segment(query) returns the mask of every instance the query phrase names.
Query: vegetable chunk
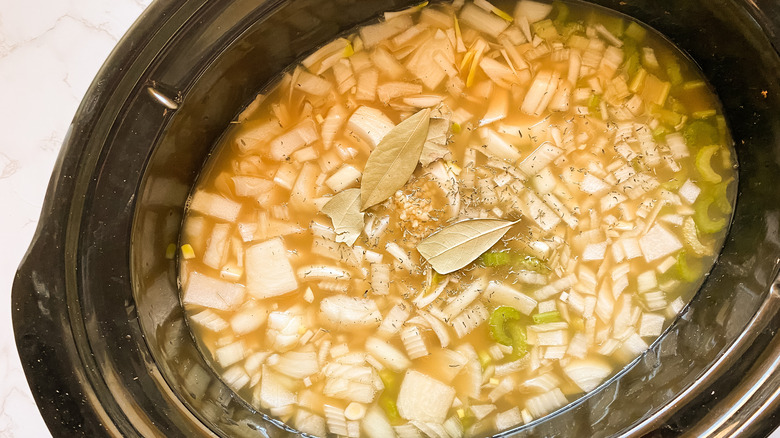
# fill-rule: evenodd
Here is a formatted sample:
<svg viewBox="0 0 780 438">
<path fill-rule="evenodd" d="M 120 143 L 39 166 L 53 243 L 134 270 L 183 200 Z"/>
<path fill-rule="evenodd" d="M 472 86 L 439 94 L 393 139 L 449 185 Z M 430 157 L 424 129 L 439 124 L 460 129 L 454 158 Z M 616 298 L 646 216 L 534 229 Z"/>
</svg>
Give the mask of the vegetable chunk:
<svg viewBox="0 0 780 438">
<path fill-rule="evenodd" d="M 647 234 L 639 239 L 639 246 L 646 261 L 649 262 L 653 261 L 682 249 L 682 244 L 676 236 L 660 224 L 656 224 L 651 228 Z"/>
<path fill-rule="evenodd" d="M 286 253 L 283 241 L 278 237 L 256 245 L 246 250 L 246 264 L 247 288 L 250 294 L 260 299 L 282 295 L 298 289 L 298 281 Z"/>
<path fill-rule="evenodd" d="M 405 375 L 400 390 L 397 403 L 398 411 L 401 417 L 408 420 L 437 423 L 443 423 L 455 396 L 455 389 L 418 371 L 408 370 Z"/>
<path fill-rule="evenodd" d="M 184 304 L 194 304 L 221 310 L 231 310 L 236 308 L 242 304 L 245 296 L 245 290 L 242 285 L 225 281 L 207 276 L 197 272 L 194 272 L 189 275 L 189 280 L 185 288 L 182 300 Z"/>
</svg>

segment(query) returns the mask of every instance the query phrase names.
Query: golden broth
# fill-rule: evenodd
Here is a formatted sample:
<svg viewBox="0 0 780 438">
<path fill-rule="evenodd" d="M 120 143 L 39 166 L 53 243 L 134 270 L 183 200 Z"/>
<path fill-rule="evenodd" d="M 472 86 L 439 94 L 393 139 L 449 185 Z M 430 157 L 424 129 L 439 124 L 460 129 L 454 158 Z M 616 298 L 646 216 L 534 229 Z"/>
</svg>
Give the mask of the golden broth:
<svg viewBox="0 0 780 438">
<path fill-rule="evenodd" d="M 485 2 L 417 7 L 330 43 L 284 75 L 231 125 L 196 187 L 184 225 L 180 278 L 190 329 L 224 380 L 250 403 L 297 428 L 316 435 L 383 436 L 447 433 L 451 436 L 481 436 L 514 427 L 550 413 L 600 384 L 644 351 L 692 296 L 722 245 L 733 203 L 735 166 L 720 106 L 694 65 L 654 32 L 620 18 L 562 2 L 553 7 L 527 1 L 519 2 L 512 23 Z M 334 195 L 361 186 L 367 160 L 394 126 L 425 108 L 431 108 L 426 144 L 414 174 L 388 199 L 365 210 L 359 236 L 351 246 L 338 237 L 332 219 L 321 210 Z M 420 242 L 454 223 L 474 218 L 513 220 L 513 226 L 485 253 L 455 272 L 439 275 L 416 249 Z M 268 297 L 252 281 L 275 290 Z"/>
</svg>

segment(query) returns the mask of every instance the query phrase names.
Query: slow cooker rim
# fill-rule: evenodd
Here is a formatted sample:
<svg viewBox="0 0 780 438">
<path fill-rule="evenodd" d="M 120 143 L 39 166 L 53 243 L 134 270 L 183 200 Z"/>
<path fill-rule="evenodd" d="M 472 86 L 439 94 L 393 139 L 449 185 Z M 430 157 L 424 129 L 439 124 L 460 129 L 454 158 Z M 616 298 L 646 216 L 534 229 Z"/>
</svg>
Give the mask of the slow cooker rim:
<svg viewBox="0 0 780 438">
<path fill-rule="evenodd" d="M 78 207 L 83 205 L 83 195 L 98 159 L 100 150 L 114 123 L 114 118 L 121 110 L 121 105 L 110 105 L 117 100 L 125 101 L 137 85 L 138 79 L 129 77 L 127 73 L 137 67 L 142 73 L 164 49 L 169 38 L 202 7 L 207 4 L 209 0 L 156 0 L 147 7 L 123 36 L 106 59 L 88 88 L 72 120 L 57 158 L 47 189 L 38 224 L 31 243 L 18 268 L 12 290 L 12 318 L 17 348 L 27 380 L 37 406 L 50 432 L 55 436 L 67 436 L 75 432 L 74 425 L 88 436 L 122 436 L 118 423 L 133 424 L 120 409 L 106 409 L 106 401 L 111 398 L 100 375 L 89 375 L 95 369 L 89 348 L 85 346 L 84 323 L 81 319 L 75 289 L 75 256 L 80 215 Z M 50 351 L 57 351 L 56 358 L 41 360 L 55 355 Z"/>
</svg>

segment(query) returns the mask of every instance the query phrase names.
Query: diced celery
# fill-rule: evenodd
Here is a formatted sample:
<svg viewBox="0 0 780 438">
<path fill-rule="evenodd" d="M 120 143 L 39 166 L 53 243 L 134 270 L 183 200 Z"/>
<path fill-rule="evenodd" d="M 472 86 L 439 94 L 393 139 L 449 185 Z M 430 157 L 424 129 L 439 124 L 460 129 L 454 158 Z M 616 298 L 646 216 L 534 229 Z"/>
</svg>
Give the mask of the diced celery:
<svg viewBox="0 0 780 438">
<path fill-rule="evenodd" d="M 587 22 L 591 25 L 601 24 L 608 31 L 613 35 L 619 38 L 624 35 L 625 23 L 621 17 L 617 16 L 593 13 L 589 18 Z"/>
<path fill-rule="evenodd" d="M 485 253 L 481 256 L 482 262 L 485 266 L 490 267 L 505 266 L 511 262 L 512 258 L 510 253 L 506 251 L 490 251 Z"/>
<path fill-rule="evenodd" d="M 563 39 L 568 41 L 570 37 L 576 34 L 580 34 L 584 32 L 584 27 L 580 23 L 572 22 L 566 23 L 565 26 L 560 26 L 560 22 L 556 21 L 560 34 L 562 35 Z"/>
<path fill-rule="evenodd" d="M 587 49 L 589 44 L 589 39 L 582 35 L 575 33 L 568 38 L 567 45 L 571 48 L 578 49 L 583 51 Z"/>
<path fill-rule="evenodd" d="M 495 309 L 491 315 L 489 321 L 491 337 L 497 342 L 504 345 L 512 345 L 512 339 L 507 330 L 509 322 L 519 320 L 521 316 L 520 311 L 508 306 L 502 306 Z"/>
<path fill-rule="evenodd" d="M 396 373 L 389 369 L 385 368 L 379 372 L 379 376 L 383 383 L 384 384 L 385 392 L 391 392 L 389 393 L 397 392 L 400 386 L 400 376 Z"/>
<path fill-rule="evenodd" d="M 666 59 L 666 70 L 667 76 L 672 85 L 679 85 L 683 83 L 683 79 L 680 66 L 675 60 L 671 59 Z"/>
<path fill-rule="evenodd" d="M 548 40 L 554 40 L 559 38 L 558 32 L 553 23 L 551 19 L 546 19 L 541 21 L 537 22 L 532 25 L 533 32 L 541 38 Z"/>
<path fill-rule="evenodd" d="M 691 90 L 700 87 L 705 87 L 706 85 L 704 81 L 698 80 L 692 80 L 694 81 L 689 81 L 684 83 L 681 87 L 685 90 Z"/>
<path fill-rule="evenodd" d="M 727 194 L 727 190 L 728 186 L 733 179 L 729 177 L 729 179 L 718 184 L 713 187 L 714 204 L 723 214 L 729 214 L 732 212 L 733 208 L 728 198 Z"/>
<path fill-rule="evenodd" d="M 722 115 L 717 115 L 715 119 L 717 130 L 720 136 L 719 138 L 725 140 L 727 136 L 728 129 L 726 123 L 725 117 Z M 731 167 L 730 158 L 730 153 L 727 148 L 724 153 L 723 158 L 728 160 L 728 162 L 724 163 L 724 167 Z"/>
<path fill-rule="evenodd" d="M 637 72 L 641 64 L 636 42 L 633 39 L 627 38 L 623 41 L 623 48 L 625 62 L 623 67 L 625 72 L 631 77 Z"/>
<path fill-rule="evenodd" d="M 633 169 L 638 173 L 640 173 L 646 171 L 647 169 L 644 163 L 640 157 L 636 157 L 629 161 Z"/>
<path fill-rule="evenodd" d="M 710 207 L 714 201 L 714 196 L 708 193 L 699 196 L 699 197 L 694 205 L 694 220 L 698 229 L 703 233 L 710 234 L 720 231 L 726 226 L 726 219 L 723 217 L 713 219 L 710 213 Z"/>
<path fill-rule="evenodd" d="M 455 134 L 459 134 L 461 131 L 461 125 L 455 122 L 453 122 L 451 128 L 453 133 Z"/>
<path fill-rule="evenodd" d="M 527 352 L 527 346 L 525 330 L 521 322 L 522 314 L 517 310 L 511 307 L 505 306 L 501 306 L 494 310 L 489 319 L 490 333 L 491 338 L 503 345 L 513 346 L 513 354 L 517 357 L 523 357 Z"/>
<path fill-rule="evenodd" d="M 667 190 L 675 192 L 676 191 L 684 184 L 685 180 L 684 178 L 674 178 L 669 180 L 662 183 L 661 182 L 661 187 Z"/>
<path fill-rule="evenodd" d="M 651 112 L 659 117 L 660 121 L 665 125 L 673 127 L 678 125 L 682 120 L 682 114 L 665 108 L 655 104 L 651 104 Z"/>
<path fill-rule="evenodd" d="M 684 220 L 682 228 L 682 235 L 687 247 L 691 249 L 695 255 L 699 256 L 710 255 L 711 253 L 711 247 L 704 244 L 699 240 L 699 233 L 696 225 L 694 219 L 689 217 Z"/>
<path fill-rule="evenodd" d="M 592 95 L 588 103 L 588 108 L 591 114 L 598 115 L 600 114 L 601 95 L 595 94 L 593 95 Z"/>
<path fill-rule="evenodd" d="M 659 125 L 656 129 L 652 131 L 652 133 L 653 137 L 656 142 L 660 142 L 664 140 L 667 134 L 671 133 L 671 131 L 666 127 L 662 125 Z"/>
<path fill-rule="evenodd" d="M 715 116 L 717 112 L 716 111 L 715 109 L 710 109 L 706 110 L 703 110 L 692 113 L 692 117 L 695 119 L 706 119 Z"/>
<path fill-rule="evenodd" d="M 675 99 L 674 97 L 669 97 L 668 100 L 668 105 L 672 111 L 679 113 L 687 113 L 688 111 L 686 107 L 682 103 L 679 99 Z"/>
<path fill-rule="evenodd" d="M 648 75 L 648 71 L 641 67 L 638 67 L 636 73 L 633 77 L 629 86 L 630 91 L 637 93 L 641 91 L 644 87 L 645 82 Z"/>
<path fill-rule="evenodd" d="M 718 152 L 721 147 L 718 145 L 710 145 L 701 148 L 697 153 L 695 160 L 695 166 L 702 180 L 716 184 L 722 182 L 722 177 L 712 168 L 711 161 L 713 155 Z"/>
<path fill-rule="evenodd" d="M 393 424 L 399 424 L 402 420 L 399 413 L 394 397 L 390 396 L 384 393 L 379 397 L 378 401 L 380 406 L 383 409 L 389 420 Z"/>
<path fill-rule="evenodd" d="M 543 324 L 563 321 L 560 314 L 557 310 L 555 311 L 551 311 L 543 313 L 535 314 L 532 317 L 535 324 Z"/>
<path fill-rule="evenodd" d="M 627 27 L 625 31 L 625 36 L 630 38 L 638 42 L 643 41 L 646 35 L 646 30 L 635 22 L 630 22 Z"/>
<path fill-rule="evenodd" d="M 555 21 L 559 23 L 564 23 L 567 19 L 569 15 L 570 11 L 568 5 L 559 1 L 554 1 L 552 4 L 554 9 L 555 15 Z"/>
<path fill-rule="evenodd" d="M 541 260 L 533 256 L 524 254 L 520 254 L 505 250 L 503 251 L 488 251 L 481 256 L 482 264 L 487 267 L 498 267 L 511 265 L 511 267 L 518 270 L 533 271 L 545 274 L 550 272 L 550 268 Z"/>
<path fill-rule="evenodd" d="M 683 250 L 678 253 L 676 267 L 678 275 L 683 281 L 690 282 L 696 281 L 701 276 L 701 263 L 699 263 L 699 259 L 695 259 L 693 262 L 689 262 L 686 252 Z"/>
<path fill-rule="evenodd" d="M 719 134 L 717 128 L 708 122 L 698 120 L 689 124 L 684 130 L 684 136 L 686 144 L 690 147 L 696 147 L 715 144 L 719 143 Z"/>
<path fill-rule="evenodd" d="M 626 38 L 623 42 L 623 46 L 622 48 L 624 53 L 624 57 L 628 57 L 635 54 L 639 52 L 637 43 L 634 39 Z"/>
<path fill-rule="evenodd" d="M 640 67 L 640 62 L 638 53 L 632 53 L 634 54 L 627 55 L 624 64 L 624 71 L 630 76 L 628 77 L 633 77 L 638 71 Z"/>
<path fill-rule="evenodd" d="M 509 326 L 509 333 L 512 339 L 513 355 L 518 358 L 524 357 L 528 352 L 528 348 L 526 335 L 524 327 L 518 323 L 511 323 Z"/>
<path fill-rule="evenodd" d="M 520 254 L 513 257 L 512 263 L 517 269 L 522 270 L 532 271 L 544 274 L 550 273 L 551 269 L 541 260 L 533 256 Z"/>
</svg>

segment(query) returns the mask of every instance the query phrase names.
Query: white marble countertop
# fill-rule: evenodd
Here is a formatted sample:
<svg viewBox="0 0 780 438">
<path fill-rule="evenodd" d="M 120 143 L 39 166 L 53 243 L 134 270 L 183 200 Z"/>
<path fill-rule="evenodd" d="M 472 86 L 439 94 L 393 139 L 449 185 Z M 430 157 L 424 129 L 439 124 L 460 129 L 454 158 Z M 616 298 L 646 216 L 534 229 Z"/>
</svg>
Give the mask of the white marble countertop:
<svg viewBox="0 0 780 438">
<path fill-rule="evenodd" d="M 0 241 L 4 245 L 0 255 L 0 296 L 4 305 L 0 306 L 0 378 L 0 437 L 47 437 L 49 433 L 36 407 L 24 376 L 15 346 L 10 315 L 10 291 L 15 271 L 29 244 L 35 230 L 47 184 L 65 134 L 79 103 L 96 73 L 114 46 L 151 0 L 0 0 L 0 122 L 0 204 L 4 207 L 0 219 Z"/>
<path fill-rule="evenodd" d="M 15 271 L 29 244 L 35 230 L 47 184 L 67 128 L 89 84 L 114 46 L 151 0 L 0 0 L 0 122 L 0 203 L 4 208 L 0 220 L 0 242 L 4 243 L 0 256 L 0 295 L 5 305 L 0 306 L 0 378 L 0 437 L 45 437 L 50 435 L 36 407 L 25 379 L 15 347 L 10 314 L 10 291 Z M 772 438 L 780 438 L 777 430 Z"/>
</svg>

